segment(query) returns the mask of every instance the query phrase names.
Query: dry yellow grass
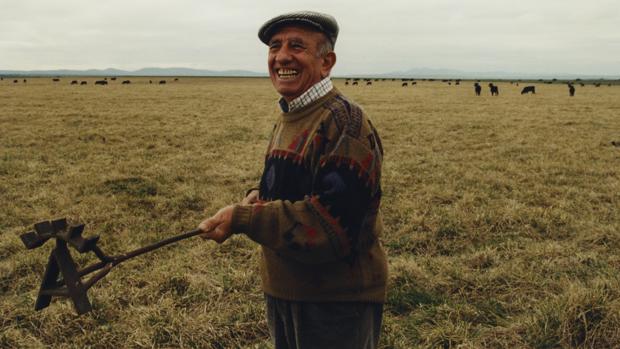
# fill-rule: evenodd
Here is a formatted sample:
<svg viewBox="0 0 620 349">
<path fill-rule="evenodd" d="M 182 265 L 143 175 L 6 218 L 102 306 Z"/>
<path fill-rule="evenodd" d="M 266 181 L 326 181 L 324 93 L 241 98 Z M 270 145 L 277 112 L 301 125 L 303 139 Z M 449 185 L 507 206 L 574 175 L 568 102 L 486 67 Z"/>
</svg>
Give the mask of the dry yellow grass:
<svg viewBox="0 0 620 349">
<path fill-rule="evenodd" d="M 365 108 L 382 136 L 386 154 L 383 177 L 386 232 L 383 241 L 389 253 L 391 274 L 382 345 L 386 348 L 438 347 L 491 348 L 620 347 L 620 214 L 620 149 L 610 144 L 620 140 L 620 87 L 577 87 L 577 97 L 569 98 L 566 86 L 537 84 L 537 95 L 520 96 L 520 87 L 499 83 L 500 97 L 474 96 L 470 82 L 453 87 L 439 82 L 420 82 L 414 87 L 401 88 L 399 81 L 380 81 L 371 86 L 345 86 L 342 80 L 334 81 L 337 87 Z M 161 86 L 139 77 L 126 85 L 93 86 L 91 77 L 87 86 L 71 86 L 67 77 L 56 83 L 44 78 L 17 84 L 4 80 L 0 86 L 0 347 L 201 347 L 210 348 L 265 347 L 268 339 L 257 270 L 259 249 L 245 237 L 235 237 L 221 246 L 198 239 L 186 241 L 123 264 L 88 292 L 95 311 L 79 318 L 67 301 L 57 301 L 39 313 L 32 309 L 50 246 L 26 252 L 17 237 L 38 221 L 62 217 L 86 224 L 86 233 L 101 235 L 100 246 L 112 255 L 194 228 L 206 215 L 239 199 L 260 177 L 263 154 L 276 110 L 274 91 L 267 79 L 184 78 Z"/>
</svg>

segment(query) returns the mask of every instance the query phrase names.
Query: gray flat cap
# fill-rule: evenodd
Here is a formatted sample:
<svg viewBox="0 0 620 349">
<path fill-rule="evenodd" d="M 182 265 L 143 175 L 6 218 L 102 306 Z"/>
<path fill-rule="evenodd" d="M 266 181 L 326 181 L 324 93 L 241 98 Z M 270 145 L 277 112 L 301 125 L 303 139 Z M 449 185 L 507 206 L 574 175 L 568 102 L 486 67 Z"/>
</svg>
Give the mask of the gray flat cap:
<svg viewBox="0 0 620 349">
<path fill-rule="evenodd" d="M 335 44 L 338 35 L 339 29 L 338 25 L 334 17 L 330 15 L 312 11 L 298 11 L 280 15 L 271 19 L 261 26 L 258 33 L 258 37 L 263 43 L 268 44 L 270 39 L 277 31 L 277 29 L 286 24 L 297 24 L 309 26 L 325 34 L 332 43 Z"/>
</svg>

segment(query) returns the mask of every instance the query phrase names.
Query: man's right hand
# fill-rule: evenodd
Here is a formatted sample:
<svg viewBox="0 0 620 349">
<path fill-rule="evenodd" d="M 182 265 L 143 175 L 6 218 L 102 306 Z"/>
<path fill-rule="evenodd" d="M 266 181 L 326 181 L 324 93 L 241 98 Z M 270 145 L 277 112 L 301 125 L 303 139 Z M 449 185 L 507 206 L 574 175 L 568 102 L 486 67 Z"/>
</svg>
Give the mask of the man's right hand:
<svg viewBox="0 0 620 349">
<path fill-rule="evenodd" d="M 258 202 L 259 192 L 259 190 L 251 190 L 248 194 L 241 202 L 241 204 L 246 205 L 254 204 L 254 203 Z"/>
</svg>

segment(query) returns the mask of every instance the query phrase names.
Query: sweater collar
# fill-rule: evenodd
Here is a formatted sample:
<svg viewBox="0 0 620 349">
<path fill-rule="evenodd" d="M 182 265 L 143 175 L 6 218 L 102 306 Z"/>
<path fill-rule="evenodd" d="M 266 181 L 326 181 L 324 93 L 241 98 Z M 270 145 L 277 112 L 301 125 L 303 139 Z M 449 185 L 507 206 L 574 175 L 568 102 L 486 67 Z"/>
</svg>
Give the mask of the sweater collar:
<svg viewBox="0 0 620 349">
<path fill-rule="evenodd" d="M 284 98 L 280 98 L 279 103 L 281 109 L 284 113 L 288 113 L 302 108 L 324 96 L 333 89 L 333 85 L 329 76 L 318 82 L 312 86 L 301 95 L 293 100 L 288 104 Z"/>
</svg>

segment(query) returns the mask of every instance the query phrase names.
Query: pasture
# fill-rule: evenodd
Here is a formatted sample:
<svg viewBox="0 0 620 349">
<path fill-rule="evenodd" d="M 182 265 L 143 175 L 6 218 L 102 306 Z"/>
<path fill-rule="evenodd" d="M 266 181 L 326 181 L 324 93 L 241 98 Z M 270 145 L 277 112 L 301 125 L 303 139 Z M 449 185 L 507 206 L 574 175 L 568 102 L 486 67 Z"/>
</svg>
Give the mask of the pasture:
<svg viewBox="0 0 620 349">
<path fill-rule="evenodd" d="M 373 86 L 345 86 L 345 81 L 337 78 L 334 85 L 367 111 L 381 135 L 385 151 L 382 207 L 386 228 L 382 241 L 389 255 L 390 281 L 381 342 L 382 348 L 545 348 L 568 347 L 607 348 L 620 346 L 620 149 L 610 142 L 620 140 L 620 86 L 576 86 L 576 96 L 571 98 L 565 84 L 536 84 L 536 95 L 520 95 L 521 87 L 498 81 L 499 96 L 492 97 L 484 80 L 482 96 L 476 98 L 471 81 L 464 81 L 458 86 L 437 82 L 418 82 L 416 86 L 401 87 L 401 80 L 373 82 Z M 115 269 L 88 292 L 94 312 L 78 317 L 68 300 L 55 301 L 40 313 L 32 308 L 52 243 L 27 252 L 18 238 L 36 222 L 63 217 L 86 224 L 85 235 L 101 235 L 99 247 L 113 255 L 195 228 L 201 220 L 223 206 L 240 200 L 247 189 L 256 185 L 262 169 L 263 155 L 277 110 L 277 95 L 266 78 L 182 78 L 159 85 L 160 78 L 130 78 L 132 84 L 122 85 L 120 79 L 98 87 L 90 77 L 86 86 L 70 85 L 71 78 L 28 78 L 28 82 L 0 81 L 0 347 L 110 348 L 114 347 L 269 348 L 258 271 L 259 248 L 244 236 L 235 236 L 221 246 L 195 237 L 126 263 Z M 73 254 L 80 265 L 94 258 Z"/>
</svg>

